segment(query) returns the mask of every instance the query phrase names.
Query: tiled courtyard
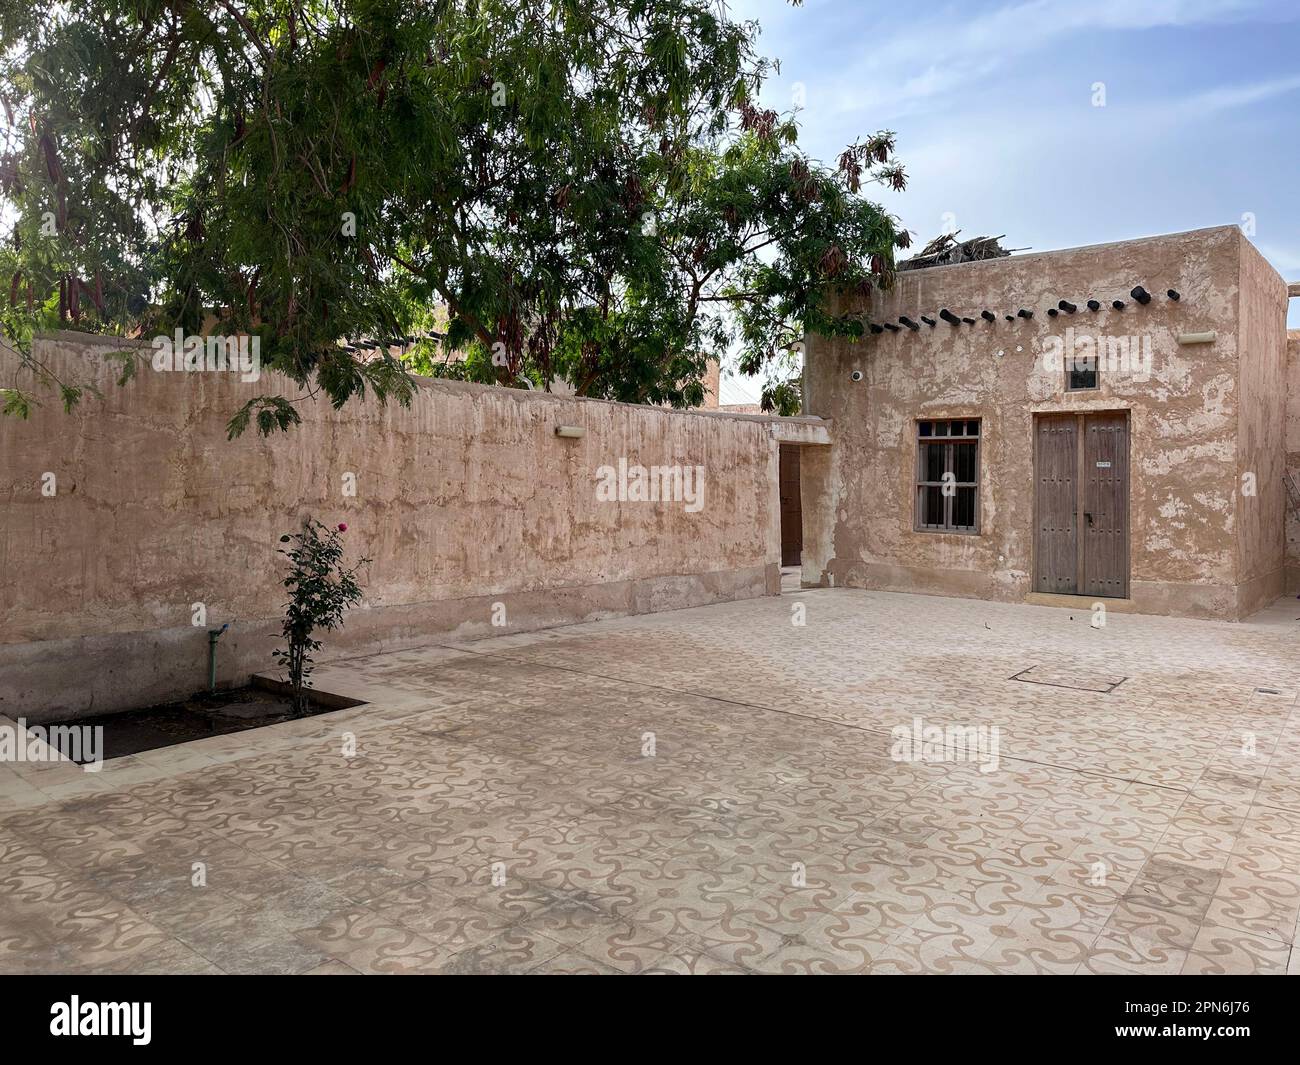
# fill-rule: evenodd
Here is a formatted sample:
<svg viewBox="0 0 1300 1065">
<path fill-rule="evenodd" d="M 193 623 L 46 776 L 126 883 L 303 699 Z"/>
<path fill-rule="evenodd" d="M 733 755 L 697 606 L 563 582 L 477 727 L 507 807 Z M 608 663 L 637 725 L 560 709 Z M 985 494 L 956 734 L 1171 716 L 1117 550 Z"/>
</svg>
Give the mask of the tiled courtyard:
<svg viewBox="0 0 1300 1065">
<path fill-rule="evenodd" d="M 370 701 L 352 710 L 111 761 L 98 773 L 36 763 L 0 766 L 0 972 L 1099 973 L 1283 973 L 1300 969 L 1294 950 L 1300 893 L 1300 722 L 1296 709 L 1300 602 L 1282 601 L 1259 622 L 1233 625 L 1110 613 L 1104 628 L 1069 610 L 848 590 L 816 591 L 371 657 L 320 668 L 318 687 Z M 927 725 L 997 727 L 1000 765 L 892 759 L 892 728 Z"/>
</svg>

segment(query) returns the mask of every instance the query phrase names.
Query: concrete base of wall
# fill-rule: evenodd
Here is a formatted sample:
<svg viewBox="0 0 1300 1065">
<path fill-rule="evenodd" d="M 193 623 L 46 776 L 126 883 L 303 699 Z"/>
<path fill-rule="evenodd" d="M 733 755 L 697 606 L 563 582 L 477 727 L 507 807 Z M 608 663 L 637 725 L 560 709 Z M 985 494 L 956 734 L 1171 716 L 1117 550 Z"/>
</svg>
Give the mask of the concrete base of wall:
<svg viewBox="0 0 1300 1065">
<path fill-rule="evenodd" d="M 743 569 L 668 576 L 355 610 L 348 614 L 344 630 L 326 636 L 321 661 L 418 647 L 440 638 L 469 639 L 596 620 L 780 594 L 780 566 L 772 563 Z M 208 642 L 205 627 L 178 628 L 16 644 L 0 644 L 0 714 L 39 723 L 147 706 L 184 697 L 206 686 Z M 278 644 L 279 619 L 238 620 L 218 644 L 218 687 L 246 685 L 254 673 L 274 670 L 271 652 Z M 494 627 L 491 620 L 497 603 L 504 604 L 506 625 Z"/>
<path fill-rule="evenodd" d="M 1276 600 L 1286 592 L 1286 572 L 1283 567 L 1237 586 L 1237 618 L 1248 617 Z"/>
<path fill-rule="evenodd" d="M 1140 613 L 1224 620 L 1240 620 L 1243 615 L 1238 612 L 1237 586 L 1131 581 L 1130 594 Z"/>
<path fill-rule="evenodd" d="M 826 569 L 836 587 L 846 587 L 1004 601 L 1020 601 L 1025 591 L 1010 573 L 1000 580 L 996 575 L 961 569 L 933 569 L 856 561 L 835 558 Z"/>
<path fill-rule="evenodd" d="M 1018 571 L 990 573 L 958 569 L 929 569 L 836 559 L 828 567 L 835 586 L 1014 602 L 1032 602 L 1066 606 L 1102 601 L 1122 612 L 1237 621 L 1253 613 L 1281 594 L 1281 578 L 1240 586 L 1228 586 L 1131 581 L 1129 598 L 1112 600 L 1083 596 L 1043 596 L 1032 592 L 1028 575 Z M 1273 584 L 1278 590 L 1266 599 Z M 1058 602 L 1044 603 L 1045 599 L 1062 600 Z"/>
</svg>

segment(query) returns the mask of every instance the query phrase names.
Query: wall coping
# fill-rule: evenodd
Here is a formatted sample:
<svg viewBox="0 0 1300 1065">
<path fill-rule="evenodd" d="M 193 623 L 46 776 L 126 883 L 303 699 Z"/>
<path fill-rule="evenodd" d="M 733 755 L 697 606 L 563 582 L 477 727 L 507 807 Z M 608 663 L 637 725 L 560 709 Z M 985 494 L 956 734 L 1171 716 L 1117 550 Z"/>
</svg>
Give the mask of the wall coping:
<svg viewBox="0 0 1300 1065">
<path fill-rule="evenodd" d="M 1032 260 L 1114 249 L 1156 244 L 1196 235 L 1205 236 L 1232 231 L 1243 241 L 1247 240 L 1237 225 L 1228 224 L 1136 238 L 1070 247 L 1061 249 L 1033 250 L 995 258 L 943 264 L 897 271 L 897 279 L 901 280 L 910 275 L 930 275 L 937 271 L 956 270 L 989 266 L 998 264 L 1021 263 Z"/>
<path fill-rule="evenodd" d="M 417 389 L 454 394 L 489 394 L 526 402 L 597 404 L 669 414 L 711 417 L 768 424 L 779 434 L 782 426 L 807 430 L 830 426 L 830 421 L 817 416 L 803 415 L 785 417 L 772 414 L 751 414 L 732 412 L 711 408 L 675 408 L 553 393 L 544 391 L 421 376 L 412 374 L 411 378 Z M 35 334 L 33 344 L 39 341 L 77 344 L 90 348 L 109 348 L 115 350 L 151 348 L 151 341 L 70 330 L 53 330 Z"/>
</svg>

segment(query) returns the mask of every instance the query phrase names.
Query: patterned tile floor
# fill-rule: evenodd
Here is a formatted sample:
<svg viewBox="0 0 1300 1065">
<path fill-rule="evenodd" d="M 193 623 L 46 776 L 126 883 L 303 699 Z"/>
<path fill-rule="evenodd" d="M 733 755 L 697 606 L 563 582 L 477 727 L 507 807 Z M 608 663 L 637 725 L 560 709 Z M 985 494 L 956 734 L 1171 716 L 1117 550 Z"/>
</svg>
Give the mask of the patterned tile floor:
<svg viewBox="0 0 1300 1065">
<path fill-rule="evenodd" d="M 1296 679 L 1300 603 L 1284 600 L 1255 623 L 1234 625 L 1111 613 L 1104 628 L 1069 610 L 848 590 L 811 590 L 784 596 L 370 657 L 320 668 L 319 687 L 371 700 L 352 710 L 112 761 L 98 773 L 36 762 L 0 765 L 0 972 L 22 972 L 1087 973 L 1282 973 L 1300 968 L 1295 946 L 1300 898 L 1300 739 Z M 931 751 L 944 760 L 898 761 L 893 728 L 911 731 L 918 716 L 925 725 L 997 728 L 998 764 L 959 760 L 956 746 Z"/>
</svg>

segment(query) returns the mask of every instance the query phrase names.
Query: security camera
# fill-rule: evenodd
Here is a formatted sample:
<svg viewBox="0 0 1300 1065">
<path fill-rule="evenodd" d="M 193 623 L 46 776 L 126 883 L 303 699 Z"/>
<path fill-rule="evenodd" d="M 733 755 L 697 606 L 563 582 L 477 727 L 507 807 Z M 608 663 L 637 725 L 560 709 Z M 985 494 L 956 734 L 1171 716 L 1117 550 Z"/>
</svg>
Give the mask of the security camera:
<svg viewBox="0 0 1300 1065">
<path fill-rule="evenodd" d="M 863 374 L 861 370 L 853 370 L 850 376 L 852 381 L 857 382 L 861 381 L 863 378 Z"/>
</svg>

